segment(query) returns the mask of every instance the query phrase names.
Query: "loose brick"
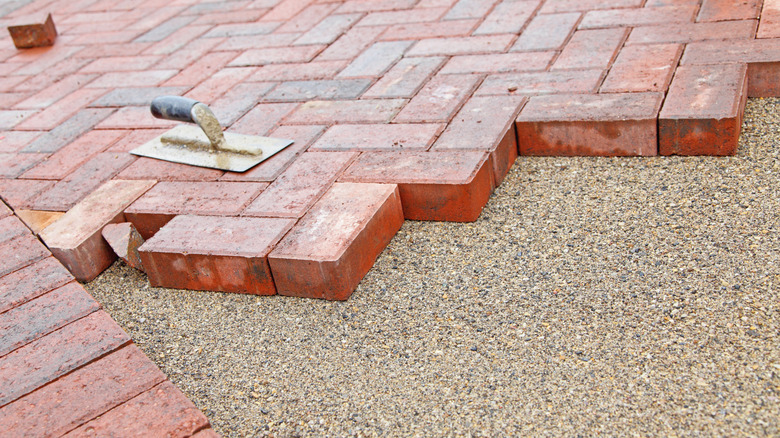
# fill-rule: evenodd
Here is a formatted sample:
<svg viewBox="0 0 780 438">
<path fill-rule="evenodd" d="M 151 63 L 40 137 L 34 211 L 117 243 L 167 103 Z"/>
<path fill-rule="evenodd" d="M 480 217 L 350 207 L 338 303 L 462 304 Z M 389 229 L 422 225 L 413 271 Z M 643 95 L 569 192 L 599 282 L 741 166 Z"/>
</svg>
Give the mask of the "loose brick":
<svg viewBox="0 0 780 438">
<path fill-rule="evenodd" d="M 66 121 L 50 131 L 40 136 L 32 143 L 21 150 L 24 152 L 38 152 L 53 153 L 60 149 L 91 129 L 100 122 L 110 116 L 114 111 L 114 109 L 102 108 L 96 108 L 82 110 Z"/>
<path fill-rule="evenodd" d="M 128 87 L 126 88 L 118 88 L 109 92 L 90 104 L 91 107 L 115 107 L 138 106 L 149 106 L 154 98 L 164 95 L 180 95 L 189 89 L 186 87 Z"/>
<path fill-rule="evenodd" d="M 259 165 L 243 173 L 228 172 L 220 179 L 224 181 L 265 181 L 270 182 L 274 180 L 303 152 L 311 145 L 311 143 L 321 135 L 325 128 L 322 126 L 291 125 L 293 126 L 281 126 L 269 134 L 273 138 L 291 139 L 295 142 Z"/>
<path fill-rule="evenodd" d="M 685 43 L 710 40 L 751 39 L 756 31 L 756 20 L 742 20 L 738 21 L 703 23 L 677 23 L 673 25 L 643 26 L 633 29 L 625 45 L 640 44 L 677 43 Z"/>
<path fill-rule="evenodd" d="M 496 6 L 484 20 L 480 26 L 474 31 L 473 35 L 501 34 L 508 33 L 513 33 L 517 34 L 521 31 L 538 7 L 541 2 L 538 0 L 530 0 L 526 1 L 518 0 L 504 0 Z"/>
<path fill-rule="evenodd" d="M 555 93 L 590 93 L 595 92 L 602 79 L 603 71 L 599 69 L 563 71 L 499 74 L 491 75 L 486 78 L 475 94 L 480 96 L 491 95 L 529 95 Z"/>
<path fill-rule="evenodd" d="M 31 300 L 74 280 L 71 275 L 54 257 L 46 257 L 12 273 L 6 274 L 0 278 L 0 314 Z"/>
<path fill-rule="evenodd" d="M 355 23 L 361 18 L 362 14 L 342 14 L 338 15 L 331 15 L 324 18 L 319 23 L 296 40 L 292 45 L 305 45 L 309 44 L 322 45 L 326 45 L 335 41 Z"/>
<path fill-rule="evenodd" d="M 262 295 L 274 295 L 276 291 L 267 258 L 268 254 L 277 242 L 288 232 L 295 222 L 291 219 L 201 216 L 177 216 L 170 221 L 140 248 L 140 254 L 151 284 L 157 286 L 184 289 L 246 293 Z"/>
<path fill-rule="evenodd" d="M 585 30 L 576 31 L 553 65 L 551 69 L 584 69 L 597 68 L 606 69 L 613 60 L 628 34 L 628 29 L 620 28 L 611 28 L 607 29 Z"/>
<path fill-rule="evenodd" d="M 682 46 L 678 44 L 658 44 L 656 45 L 642 45 L 625 47 L 618 56 L 600 89 L 601 93 L 642 92 L 648 91 L 663 92 L 667 90 L 673 74 L 682 53 Z"/>
<path fill-rule="evenodd" d="M 21 209 L 16 211 L 16 214 L 35 235 L 39 234 L 44 229 L 60 218 L 65 213 L 61 212 L 33 210 L 27 210 Z"/>
<path fill-rule="evenodd" d="M 130 338 L 104 311 L 96 311 L 43 337 L 25 345 L 0 358 L 0 379 L 5 383 L 0 389 L 0 405 L 5 405 L 41 387 L 63 375 L 80 367 L 105 354 L 115 350 L 130 342 Z"/>
<path fill-rule="evenodd" d="M 0 313 L 0 329 L 4 334 L 0 341 L 0 357 L 4 356 L 14 350 L 30 343 L 58 329 L 99 309 L 100 305 L 77 283 L 72 282 L 54 290 L 4 313 Z"/>
<path fill-rule="evenodd" d="M 402 57 L 404 52 L 412 45 L 412 42 L 402 41 L 395 41 L 393 42 L 379 42 L 374 44 L 366 50 L 337 75 L 338 78 L 363 77 L 374 77 L 379 76 L 392 66 Z"/>
<path fill-rule="evenodd" d="M 449 55 L 474 54 L 483 53 L 493 53 L 505 51 L 509 45 L 514 39 L 514 35 L 510 34 L 502 34 L 498 35 L 490 35 L 466 37 L 442 38 L 435 38 L 427 39 L 417 42 L 407 53 L 408 56 Z"/>
<path fill-rule="evenodd" d="M 493 181 L 488 152 L 478 151 L 447 151 L 445 152 L 379 152 L 363 153 L 339 180 L 343 182 L 397 184 L 402 201 L 404 217 L 411 220 L 422 220 L 468 222 L 476 220 L 487 202 L 492 191 Z"/>
<path fill-rule="evenodd" d="M 231 62 L 230 61 L 229 66 L 237 67 L 242 66 L 256 66 L 270 64 L 279 64 L 311 61 L 316 55 L 325 48 L 321 45 L 309 45 L 307 46 L 285 47 L 273 47 L 247 50 Z"/>
<path fill-rule="evenodd" d="M 76 169 L 97 154 L 105 150 L 125 134 L 125 131 L 114 131 L 106 130 L 104 131 L 92 131 L 87 133 L 68 145 L 62 148 L 50 156 L 43 162 L 37 165 L 24 173 L 21 177 L 29 179 L 51 179 L 58 180 L 64 178 L 71 172 Z"/>
<path fill-rule="evenodd" d="M 776 0 L 764 0 L 760 16 L 760 21 L 756 38 L 780 38 L 780 1 Z"/>
<path fill-rule="evenodd" d="M 438 20 L 448 9 L 439 7 L 441 8 L 428 8 L 424 9 L 418 8 L 394 11 L 385 11 L 369 13 L 356 26 L 379 26 L 386 25 L 405 24 L 423 22 L 433 22 Z"/>
<path fill-rule="evenodd" d="M 0 178 L 15 178 L 44 160 L 50 155 L 41 153 L 0 153 Z"/>
<path fill-rule="evenodd" d="M 243 211 L 242 215 L 253 216 L 298 218 L 304 215 L 311 205 L 327 190 L 358 154 L 354 152 L 305 152 L 297 159 L 259 196 Z"/>
<path fill-rule="evenodd" d="M 229 52 L 219 52 L 209 53 L 186 68 L 176 75 L 166 81 L 163 85 L 170 86 L 186 86 L 191 87 L 199 84 L 218 72 L 230 62 L 238 56 L 240 52 L 227 51 Z"/>
<path fill-rule="evenodd" d="M 645 0 L 559 0 L 555 1 L 546 1 L 538 13 L 543 14 L 559 12 L 582 11 L 587 11 L 597 9 L 607 9 L 630 8 L 641 7 Z"/>
<path fill-rule="evenodd" d="M 486 15 L 497 2 L 497 0 L 459 0 L 442 19 L 445 20 L 455 20 L 473 18 L 481 19 Z"/>
<path fill-rule="evenodd" d="M 364 98 L 404 98 L 413 97 L 428 79 L 441 65 L 446 58 L 440 57 L 418 57 L 416 58 L 403 58 L 389 71 L 385 74 L 367 91 L 363 95 Z"/>
<path fill-rule="evenodd" d="M 293 111 L 299 105 L 294 103 L 272 103 L 268 104 L 264 103 L 256 106 L 232 125 L 231 130 L 232 132 L 250 135 L 264 135 L 276 126 L 282 119 Z"/>
<path fill-rule="evenodd" d="M 172 383 L 165 381 L 157 386 L 120 405 L 97 418 L 64 435 L 64 437 L 101 436 L 163 436 L 168 435 L 189 436 L 209 425 L 207 418 Z"/>
<path fill-rule="evenodd" d="M 514 126 L 515 120 L 521 108 L 526 103 L 526 98 L 518 96 L 508 96 L 504 97 L 475 97 L 470 99 L 459 112 L 436 142 L 432 150 L 436 151 L 457 150 L 472 150 L 487 151 L 490 155 L 490 160 L 494 188 L 499 186 L 518 156 L 518 150 Z"/>
<path fill-rule="evenodd" d="M 13 215 L 11 215 L 0 219 L 0 243 L 3 243 L 20 236 L 27 235 L 30 231 L 20 219 Z"/>
<path fill-rule="evenodd" d="M 429 81 L 426 85 L 404 108 L 394 119 L 394 123 L 448 122 L 462 104 L 473 92 L 481 80 L 479 75 L 437 75 Z"/>
<path fill-rule="evenodd" d="M 104 152 L 97 155 L 91 160 L 77 169 L 33 200 L 26 207 L 39 210 L 66 211 L 76 204 L 135 160 L 134 156 L 126 153 Z"/>
<path fill-rule="evenodd" d="M 17 49 L 26 49 L 36 47 L 44 47 L 53 45 L 57 36 L 57 31 L 50 13 L 44 23 L 40 23 L 23 25 L 8 26 L 8 30 Z"/>
<path fill-rule="evenodd" d="M 556 53 L 552 51 L 545 52 L 510 53 L 504 54 L 472 55 L 453 56 L 440 72 L 441 74 L 474 73 L 500 73 L 522 71 L 539 71 L 546 70 Z"/>
<path fill-rule="evenodd" d="M 54 185 L 55 181 L 13 179 L 0 179 L 0 196 L 13 208 L 17 210 L 22 208 L 41 193 Z"/>
<path fill-rule="evenodd" d="M 613 27 L 631 27 L 656 24 L 664 24 L 678 22 L 685 23 L 694 21 L 694 15 L 697 9 L 697 4 L 688 4 L 684 5 L 675 5 L 651 8 L 651 7 L 628 9 L 600 10 L 587 12 L 579 26 L 580 29 L 606 28 Z"/>
<path fill-rule="evenodd" d="M 59 436 L 144 392 L 165 380 L 165 376 L 159 370 L 136 346 L 130 345 L 83 367 L 22 398 L 0 410 L 0 425 L 4 426 L 5 432 L 12 436 L 39 436 L 52 435 Z"/>
<path fill-rule="evenodd" d="M 682 66 L 677 69 L 659 117 L 659 150 L 662 155 L 732 155 L 736 153 L 743 115 L 747 97 L 747 67 L 743 65 L 706 65 L 702 66 Z"/>
<path fill-rule="evenodd" d="M 79 281 L 91 281 L 111 264 L 116 258 L 114 252 L 101 236 L 101 230 L 105 225 L 124 221 L 123 211 L 140 196 L 154 185 L 154 181 L 139 181 L 113 180 L 103 185 L 72 208 L 56 222 L 41 232 L 40 236 L 52 252 Z"/>
<path fill-rule="evenodd" d="M 132 222 L 142 236 L 147 240 L 173 217 L 182 214 L 236 216 L 268 185 L 263 183 L 237 182 L 160 182 L 142 196 L 124 211 L 128 221 Z"/>
<path fill-rule="evenodd" d="M 124 261 L 127 265 L 139 270 L 144 271 L 138 249 L 144 242 L 143 238 L 131 223 L 127 222 L 113 224 L 109 224 L 102 228 L 101 234 L 117 256 Z"/>
<path fill-rule="evenodd" d="M 285 82 L 281 84 L 265 96 L 265 101 L 302 101 L 314 99 L 353 99 L 359 97 L 373 82 L 369 79 L 344 79 L 342 80 L 331 80 L 297 81 Z"/>
<path fill-rule="evenodd" d="M 513 51 L 525 51 L 558 50 L 568 39 L 571 34 L 574 30 L 581 17 L 581 13 L 559 13 L 561 14 L 538 15 L 532 20 L 521 34 L 510 50 Z"/>
<path fill-rule="evenodd" d="M 390 26 L 382 35 L 380 39 L 385 41 L 404 40 L 421 40 L 431 38 L 464 37 L 470 35 L 474 28 L 479 24 L 479 20 L 470 19 L 449 21 L 403 24 Z"/>
<path fill-rule="evenodd" d="M 427 150 L 444 127 L 444 124 L 435 124 L 416 123 L 412 124 L 363 124 L 353 125 L 345 124 L 333 126 L 312 146 L 311 150 L 394 150 Z"/>
<path fill-rule="evenodd" d="M 663 93 L 616 93 L 593 95 L 556 95 L 532 97 L 517 119 L 518 142 L 520 155 L 606 156 L 646 156 L 657 155 L 657 130 L 656 121 L 663 97 Z"/>
<path fill-rule="evenodd" d="M 276 82 L 281 81 L 309 80 L 324 79 L 332 78 L 347 65 L 347 61 L 311 61 L 313 62 L 294 64 L 277 64 L 267 65 L 262 67 L 247 80 L 254 82 L 272 81 Z"/>
<path fill-rule="evenodd" d="M 697 22 L 707 22 L 733 20 L 752 19 L 758 18 L 761 9 L 762 2 L 758 0 L 741 0 L 737 1 L 731 0 L 704 0 L 699 11 Z"/>
<path fill-rule="evenodd" d="M 269 255 L 269 261 L 279 294 L 334 300 L 347 300 L 379 255 L 403 224 L 403 214 L 397 186 L 387 184 L 360 184 L 340 183 L 334 185 L 311 209 Z"/>
<path fill-rule="evenodd" d="M 283 121 L 288 124 L 320 124 L 343 123 L 380 123 L 389 122 L 400 110 L 407 101 L 402 99 L 370 99 L 353 101 L 323 101 L 319 100 L 306 102 Z"/>
<path fill-rule="evenodd" d="M 34 95 L 15 105 L 16 108 L 29 109 L 41 109 L 49 107 L 62 98 L 77 90 L 81 87 L 88 83 L 98 75 L 91 74 L 77 74 L 67 76 L 61 80 L 48 86 L 42 90 L 38 91 Z"/>
</svg>

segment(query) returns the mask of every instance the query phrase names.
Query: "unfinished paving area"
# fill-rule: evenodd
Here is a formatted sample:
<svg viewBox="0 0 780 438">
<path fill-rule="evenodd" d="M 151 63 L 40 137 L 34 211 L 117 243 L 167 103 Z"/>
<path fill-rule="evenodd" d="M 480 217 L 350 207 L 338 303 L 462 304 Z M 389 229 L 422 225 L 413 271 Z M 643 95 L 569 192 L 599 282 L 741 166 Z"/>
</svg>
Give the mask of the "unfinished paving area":
<svg viewBox="0 0 780 438">
<path fill-rule="evenodd" d="M 780 95 L 775 79 L 780 65 L 780 5 L 777 1 L 675 0 L 572 1 L 568 0 L 393 0 L 359 1 L 266 0 L 219 2 L 183 0 L 131 3 L 113 0 L 39 1 L 3 5 L 1 26 L 42 22 L 50 11 L 60 33 L 53 47 L 17 50 L 8 38 L 0 42 L 0 191 L 3 202 L 2 254 L 14 254 L 2 261 L 3 326 L 15 331 L 0 360 L 5 392 L 0 404 L 2 418 L 36 418 L 34 398 L 51 399 L 50 393 L 102 360 L 128 351 L 130 340 L 72 280 L 91 281 L 112 263 L 115 256 L 100 235 L 106 224 L 130 221 L 146 240 L 140 255 L 151 285 L 175 288 L 347 300 L 405 220 L 474 222 L 518 156 L 561 155 L 651 156 L 656 155 L 734 155 L 747 98 Z M 184 95 L 208 103 L 230 132 L 294 139 L 293 146 L 242 175 L 134 157 L 128 152 L 175 125 L 149 116 L 148 103 L 160 94 Z M 144 409 L 163 412 L 135 396 L 160 385 L 159 375 L 128 393 L 69 416 L 50 415 L 64 433 L 108 411 L 131 418 Z M 46 304 L 66 283 L 83 305 L 69 313 Z M 189 432 L 208 430 L 208 423 L 176 394 L 172 409 L 186 410 Z M 75 324 L 89 323 L 96 318 L 95 344 L 80 339 Z M 50 366 L 28 373 L 42 356 Z M 51 309 L 51 318 L 34 310 Z"/>
</svg>

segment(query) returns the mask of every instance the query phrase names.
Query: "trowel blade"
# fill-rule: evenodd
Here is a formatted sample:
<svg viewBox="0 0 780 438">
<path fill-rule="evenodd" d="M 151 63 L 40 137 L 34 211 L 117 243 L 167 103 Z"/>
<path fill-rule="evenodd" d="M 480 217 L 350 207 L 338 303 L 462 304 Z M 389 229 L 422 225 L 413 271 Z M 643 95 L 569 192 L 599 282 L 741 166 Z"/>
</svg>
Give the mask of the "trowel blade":
<svg viewBox="0 0 780 438">
<path fill-rule="evenodd" d="M 245 172 L 293 143 L 292 140 L 228 133 L 224 134 L 228 150 L 213 151 L 202 147 L 193 147 L 192 143 L 208 145 L 209 140 L 198 126 L 180 125 L 160 136 L 131 151 L 131 154 L 178 163 L 235 172 Z M 168 139 L 177 138 L 188 140 L 190 144 L 177 144 L 168 140 L 163 141 L 164 137 Z"/>
</svg>

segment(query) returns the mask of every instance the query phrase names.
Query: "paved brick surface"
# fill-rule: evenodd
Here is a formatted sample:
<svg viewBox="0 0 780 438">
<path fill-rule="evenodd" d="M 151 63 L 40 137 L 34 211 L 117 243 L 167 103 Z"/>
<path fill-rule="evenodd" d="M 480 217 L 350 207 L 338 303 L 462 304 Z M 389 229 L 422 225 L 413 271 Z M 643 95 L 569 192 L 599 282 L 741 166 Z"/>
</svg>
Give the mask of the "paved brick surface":
<svg viewBox="0 0 780 438">
<path fill-rule="evenodd" d="M 53 47 L 17 51 L 7 38 L 0 43 L 0 198 L 64 260 L 79 279 L 100 271 L 91 261 L 106 248 L 100 229 L 111 221 L 128 220 L 148 239 L 177 215 L 197 215 L 205 223 L 296 222 L 279 247 L 271 237 L 256 253 L 267 254 L 262 291 L 236 276 L 196 281 L 197 272 L 252 272 L 229 254 L 199 254 L 171 286 L 304 295 L 335 299 L 347 297 L 396 228 L 399 210 L 407 219 L 473 221 L 519 155 L 583 155 L 734 154 L 746 96 L 780 96 L 780 3 L 776 0 L 481 0 L 435 1 L 429 0 L 221 2 L 218 12 L 209 4 L 184 0 L 168 4 L 152 0 L 137 8 L 118 1 L 35 0 L 0 19 L 7 26 L 47 8 L 62 33 Z M 176 124 L 149 116 L 147 104 L 159 94 L 185 95 L 205 101 L 232 132 L 294 139 L 294 144 L 250 171 L 238 174 L 138 158 L 127 153 Z M 14 218 L 0 208 L 0 252 L 11 255 L 0 259 L 0 314 L 9 319 L 20 305 L 31 309 L 71 279 L 43 245 Z M 67 432 L 143 393 L 149 396 L 162 379 L 154 379 L 111 401 L 79 399 L 85 410 L 48 398 L 69 388 L 66 379 L 113 356 L 115 352 L 52 382 L 58 372 L 34 382 L 50 382 L 29 395 L 25 384 L 8 386 L 24 397 L 0 408 L 2 430 Z M 159 182 L 131 205 L 119 205 L 108 219 L 97 221 L 79 204 L 109 181 Z M 67 223 L 94 244 L 83 257 L 62 254 L 51 241 L 53 232 Z M 114 410 L 117 421 L 99 420 L 92 425 L 121 427 L 149 407 L 141 398 Z M 356 228 L 345 227 L 341 256 L 334 253 L 333 236 L 317 225 L 317 217 L 330 224 L 356 217 Z M 3 360 L 87 318 L 68 323 L 22 323 L 56 330 L 3 356 Z M 372 257 L 353 256 L 366 247 Z"/>
</svg>

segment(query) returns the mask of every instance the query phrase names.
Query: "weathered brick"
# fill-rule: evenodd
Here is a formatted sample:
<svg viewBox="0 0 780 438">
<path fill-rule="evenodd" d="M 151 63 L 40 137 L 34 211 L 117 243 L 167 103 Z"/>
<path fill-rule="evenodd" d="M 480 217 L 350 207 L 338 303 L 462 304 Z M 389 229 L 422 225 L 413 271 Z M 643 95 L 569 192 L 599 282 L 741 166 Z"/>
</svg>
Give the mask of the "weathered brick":
<svg viewBox="0 0 780 438">
<path fill-rule="evenodd" d="M 27 171 L 20 177 L 30 179 L 51 179 L 58 180 L 64 178 L 71 172 L 96 155 L 106 149 L 124 135 L 125 131 L 118 131 L 104 130 L 102 131 L 92 131 L 87 133 L 68 145 L 62 148 L 50 156 L 43 162 Z"/>
<path fill-rule="evenodd" d="M 555 50 L 560 49 L 574 30 L 581 17 L 581 13 L 559 13 L 561 14 L 538 15 L 534 17 L 509 51 L 524 51 Z"/>
<path fill-rule="evenodd" d="M 552 51 L 546 51 L 544 52 L 532 52 L 482 55 L 464 55 L 452 57 L 446 65 L 440 70 L 440 74 L 475 73 L 500 73 L 522 71 L 539 71 L 546 70 L 556 53 Z"/>
<path fill-rule="evenodd" d="M 601 93 L 622 92 L 640 92 L 651 91 L 663 92 L 667 90 L 673 74 L 682 53 L 682 46 L 678 44 L 655 44 L 632 46 L 623 48 L 614 63 L 600 89 Z"/>
<path fill-rule="evenodd" d="M 311 205 L 327 190 L 358 154 L 354 152 L 305 152 L 298 158 L 259 196 L 243 211 L 242 215 L 253 216 L 299 218 L 304 215 Z"/>
<path fill-rule="evenodd" d="M 594 68 L 607 69 L 625 40 L 629 29 L 621 28 L 607 28 L 609 29 L 577 30 L 554 63 L 551 69 L 587 69 Z"/>
<path fill-rule="evenodd" d="M 17 76 L 26 75 L 40 75 L 46 72 L 59 63 L 72 57 L 84 47 L 77 46 L 73 47 L 64 44 L 53 46 L 49 48 L 39 48 L 26 50 L 17 56 L 26 64 L 12 73 Z M 14 58 L 10 60 L 13 62 Z"/>
<path fill-rule="evenodd" d="M 294 64 L 273 64 L 262 66 L 253 75 L 248 78 L 248 81 L 255 82 L 272 81 L 276 82 L 281 81 L 312 80 L 332 78 L 347 65 L 347 61 L 311 61 L 313 62 Z"/>
<path fill-rule="evenodd" d="M 481 25 L 474 31 L 473 35 L 499 34 L 512 33 L 518 34 L 537 9 L 540 4 L 540 0 L 504 0 L 493 8 L 489 15 L 487 15 Z"/>
<path fill-rule="evenodd" d="M 5 312 L 67 283 L 74 279 L 69 273 L 54 257 L 48 257 L 0 277 L 0 313 Z"/>
<path fill-rule="evenodd" d="M 27 235 L 30 231 L 20 219 L 15 216 L 11 215 L 0 219 L 0 243 L 3 243 L 20 236 Z"/>
<path fill-rule="evenodd" d="M 127 265 L 139 270 L 144 271 L 138 249 L 144 242 L 143 238 L 131 223 L 127 222 L 121 222 L 123 223 L 109 224 L 102 228 L 101 234 L 117 256 L 124 261 Z"/>
<path fill-rule="evenodd" d="M 488 152 L 478 151 L 447 151 L 445 152 L 379 152 L 363 153 L 339 180 L 343 182 L 397 184 L 402 201 L 404 217 L 411 220 L 422 220 L 468 222 L 476 220 L 487 202 L 492 191 L 493 181 Z"/>
<path fill-rule="evenodd" d="M 239 23 L 221 24 L 214 27 L 205 34 L 202 38 L 215 38 L 228 37 L 245 36 L 264 35 L 269 34 L 279 27 L 282 24 L 278 22 L 252 22 L 248 23 Z"/>
<path fill-rule="evenodd" d="M 736 153 L 743 115 L 747 97 L 747 67 L 743 65 L 724 65 L 682 66 L 677 69 L 658 120 L 659 132 L 659 150 L 662 155 L 732 155 Z"/>
<path fill-rule="evenodd" d="M 46 20 L 42 23 L 8 26 L 8 30 L 12 38 L 14 44 L 17 49 L 25 49 L 37 47 L 45 47 L 54 45 L 57 35 L 57 31 L 50 13 Z"/>
<path fill-rule="evenodd" d="M 260 9 L 244 9 L 246 10 L 228 11 L 215 11 L 205 15 L 201 15 L 191 24 L 198 25 L 215 24 L 219 25 L 223 24 L 244 23 L 253 23 L 261 18 L 267 11 Z"/>
<path fill-rule="evenodd" d="M 418 0 L 376 0 L 368 2 L 361 0 L 347 0 L 334 12 L 339 13 L 370 12 L 385 11 L 393 10 L 406 9 L 413 7 Z"/>
<path fill-rule="evenodd" d="M 556 95 L 532 97 L 517 118 L 517 130 L 520 155 L 650 156 L 657 155 L 657 130 L 656 121 L 663 97 L 663 93 L 616 93 L 593 95 Z"/>
<path fill-rule="evenodd" d="M 54 185 L 54 181 L 16 179 L 0 179 L 0 197 L 12 207 L 17 210 L 22 208 L 41 193 Z"/>
<path fill-rule="evenodd" d="M 232 132 L 250 135 L 264 135 L 276 126 L 282 119 L 293 111 L 299 105 L 294 103 L 264 103 L 256 106 L 237 121 L 230 127 Z"/>
<path fill-rule="evenodd" d="M 395 123 L 448 122 L 462 104 L 473 92 L 482 78 L 477 75 L 437 75 L 430 80 L 403 109 L 393 120 Z"/>
<path fill-rule="evenodd" d="M 78 368 L 107 353 L 117 349 L 128 343 L 130 339 L 124 331 L 103 311 L 96 311 L 20 348 L 0 358 L 0 379 L 4 384 L 0 389 L 0 405 L 5 405 L 35 390 L 65 374 Z"/>
<path fill-rule="evenodd" d="M 367 91 L 363 95 L 364 98 L 394 98 L 392 97 L 404 98 L 413 97 L 428 79 L 441 65 L 446 58 L 440 57 L 417 57 L 415 58 L 403 58 L 389 71 L 385 74 Z"/>
<path fill-rule="evenodd" d="M 135 180 L 180 181 L 216 181 L 226 172 L 219 170 L 206 168 L 171 162 L 151 158 L 141 157 L 134 162 L 117 175 L 118 179 Z"/>
<path fill-rule="evenodd" d="M 94 158 L 83 165 L 30 202 L 27 207 L 39 210 L 66 211 L 76 204 L 135 160 L 134 156 L 126 153 L 104 152 L 97 154 Z"/>
<path fill-rule="evenodd" d="M 273 47 L 247 50 L 229 63 L 229 66 L 237 67 L 242 66 L 257 66 L 269 64 L 278 64 L 302 62 L 307 62 L 311 60 L 325 48 L 321 45 L 310 45 L 306 46 L 286 47 Z"/>
<path fill-rule="evenodd" d="M 134 345 L 129 345 L 81 368 L 24 397 L 0 409 L 0 422 L 4 427 L 5 432 L 11 436 L 43 436 L 50 435 L 59 436 L 127 401 L 165 380 L 165 377 L 153 363 Z"/>
<path fill-rule="evenodd" d="M 71 282 L 26 303 L 0 314 L 0 329 L 4 333 L 0 341 L 0 357 L 4 356 L 14 350 L 30 343 L 62 327 L 99 309 L 100 305 L 77 282 Z"/>
<path fill-rule="evenodd" d="M 16 178 L 45 159 L 50 155 L 41 153 L 0 153 L 0 178 Z"/>
<path fill-rule="evenodd" d="M 77 204 L 58 220 L 41 232 L 40 236 L 52 252 L 79 281 L 91 281 L 111 264 L 117 257 L 101 236 L 101 230 L 106 224 L 124 222 L 123 211 L 131 204 L 154 185 L 154 181 L 142 181 L 112 180 L 103 185 Z"/>
<path fill-rule="evenodd" d="M 17 152 L 37 138 L 42 133 L 38 132 L 8 131 L 0 131 L 0 153 L 10 153 Z"/>
<path fill-rule="evenodd" d="M 268 256 L 279 294 L 334 300 L 347 300 L 379 255 L 403 224 L 403 214 L 397 186 L 387 184 L 363 184 L 337 183 L 329 190 L 296 225 Z"/>
<path fill-rule="evenodd" d="M 658 7 L 652 8 L 648 7 L 642 8 L 605 10 L 599 10 L 587 12 L 579 26 L 580 29 L 585 29 L 619 27 L 631 27 L 656 24 L 663 24 L 679 22 L 684 23 L 693 22 L 694 16 L 697 10 L 697 4 L 684 4 Z"/>
<path fill-rule="evenodd" d="M 29 118 L 35 114 L 35 111 L 23 110 L 0 110 L 0 129 L 9 130 L 20 124 L 25 120 Z"/>
<path fill-rule="evenodd" d="M 756 20 L 741 20 L 737 21 L 702 23 L 678 23 L 671 25 L 641 26 L 633 29 L 625 45 L 640 44 L 677 43 L 685 43 L 710 40 L 751 39 L 756 31 Z"/>
<path fill-rule="evenodd" d="M 327 16 L 323 19 L 318 16 L 319 23 L 305 33 L 292 44 L 296 45 L 318 44 L 323 45 L 332 43 L 337 39 L 361 18 L 362 14 L 340 14 Z"/>
<path fill-rule="evenodd" d="M 164 436 L 168 435 L 189 436 L 209 425 L 207 418 L 172 383 L 166 381 L 120 405 L 97 418 L 64 435 L 64 437 L 103 436 Z"/>
<path fill-rule="evenodd" d="M 427 150 L 444 127 L 443 124 L 424 123 L 402 124 L 360 124 L 354 125 L 344 124 L 332 126 L 311 148 L 311 150 L 387 150 Z"/>
<path fill-rule="evenodd" d="M 52 211 L 30 210 L 20 209 L 15 212 L 16 214 L 35 235 L 39 234 L 44 229 L 60 218 L 65 213 Z"/>
<path fill-rule="evenodd" d="M 756 38 L 780 38 L 780 1 L 776 0 L 764 0 L 760 16 L 760 20 Z"/>
<path fill-rule="evenodd" d="M 100 122 L 110 116 L 114 111 L 114 109 L 104 108 L 93 108 L 80 111 L 75 115 L 55 128 L 47 132 L 40 136 L 21 151 L 25 152 L 42 152 L 51 153 L 55 152 L 83 134 L 91 129 Z"/>
<path fill-rule="evenodd" d="M 296 222 L 291 219 L 201 216 L 184 215 L 173 218 L 139 249 L 140 255 L 152 285 L 173 288 L 273 295 L 276 291 L 267 258 L 269 252 Z"/>
<path fill-rule="evenodd" d="M 483 53 L 493 53 L 505 51 L 509 45 L 514 39 L 514 35 L 510 34 L 502 34 L 498 35 L 489 35 L 466 37 L 440 38 L 434 38 L 422 40 L 416 43 L 407 53 L 408 56 L 449 55 L 474 54 Z"/>
<path fill-rule="evenodd" d="M 388 41 L 403 40 L 421 40 L 431 38 L 464 37 L 470 35 L 474 28 L 479 24 L 479 20 L 469 19 L 458 20 L 435 22 L 400 24 L 391 26 L 381 35 L 380 40 Z"/>
<path fill-rule="evenodd" d="M 389 11 L 373 12 L 366 15 L 356 26 L 382 26 L 400 24 L 416 23 L 421 22 L 436 22 L 448 9 L 440 7 L 438 8 L 430 8 L 422 9 L 418 8 L 394 11 Z"/>
<path fill-rule="evenodd" d="M 128 221 L 133 223 L 143 237 L 147 240 L 174 216 L 184 214 L 207 215 L 221 215 L 236 216 L 268 185 L 264 183 L 236 182 L 160 182 L 142 196 L 124 211 Z"/>
<path fill-rule="evenodd" d="M 265 101 L 302 101 L 314 99 L 353 99 L 358 97 L 370 86 L 372 81 L 369 79 L 342 79 L 340 80 L 329 80 L 297 81 L 283 82 L 265 96 Z"/>
<path fill-rule="evenodd" d="M 538 13 L 543 14 L 559 12 L 582 11 L 586 11 L 598 9 L 609 9 L 628 8 L 641 7 L 645 0 L 557 0 L 555 1 L 546 1 Z"/>
<path fill-rule="evenodd" d="M 443 18 L 443 20 L 453 20 L 473 18 L 481 19 L 486 15 L 497 2 L 499 0 L 459 0 L 449 11 Z"/>
<path fill-rule="evenodd" d="M 377 37 L 387 28 L 384 26 L 372 26 L 368 27 L 354 27 L 340 37 L 335 42 L 331 44 L 316 57 L 315 61 L 352 60 L 357 56 L 366 48 L 373 44 Z"/>
<path fill-rule="evenodd" d="M 380 123 L 389 122 L 400 110 L 407 101 L 402 99 L 381 99 L 370 100 L 366 99 L 353 101 L 310 101 L 303 104 L 283 120 L 288 124 L 320 124 L 343 123 Z"/>
<path fill-rule="evenodd" d="M 761 11 L 762 2 L 759 0 L 703 0 L 697 19 L 698 22 L 707 22 L 733 20 L 752 19 L 758 18 Z"/>
<path fill-rule="evenodd" d="M 24 121 L 16 126 L 17 129 L 28 130 L 51 130 L 106 92 L 104 90 L 86 89 L 80 89 L 61 99 L 57 102 L 31 117 L 26 118 Z"/>
<path fill-rule="evenodd" d="M 412 44 L 412 42 L 404 41 L 395 41 L 391 42 L 377 42 L 367 49 L 337 75 L 338 78 L 361 77 L 374 77 L 379 76 L 392 66 L 402 57 L 404 53 Z"/>
<path fill-rule="evenodd" d="M 522 73 L 510 73 L 491 75 L 486 78 L 474 95 L 529 95 L 555 93 L 590 93 L 595 92 L 602 79 L 603 71 L 599 69 L 591 69 L 589 70 L 582 70 Z"/>
</svg>

